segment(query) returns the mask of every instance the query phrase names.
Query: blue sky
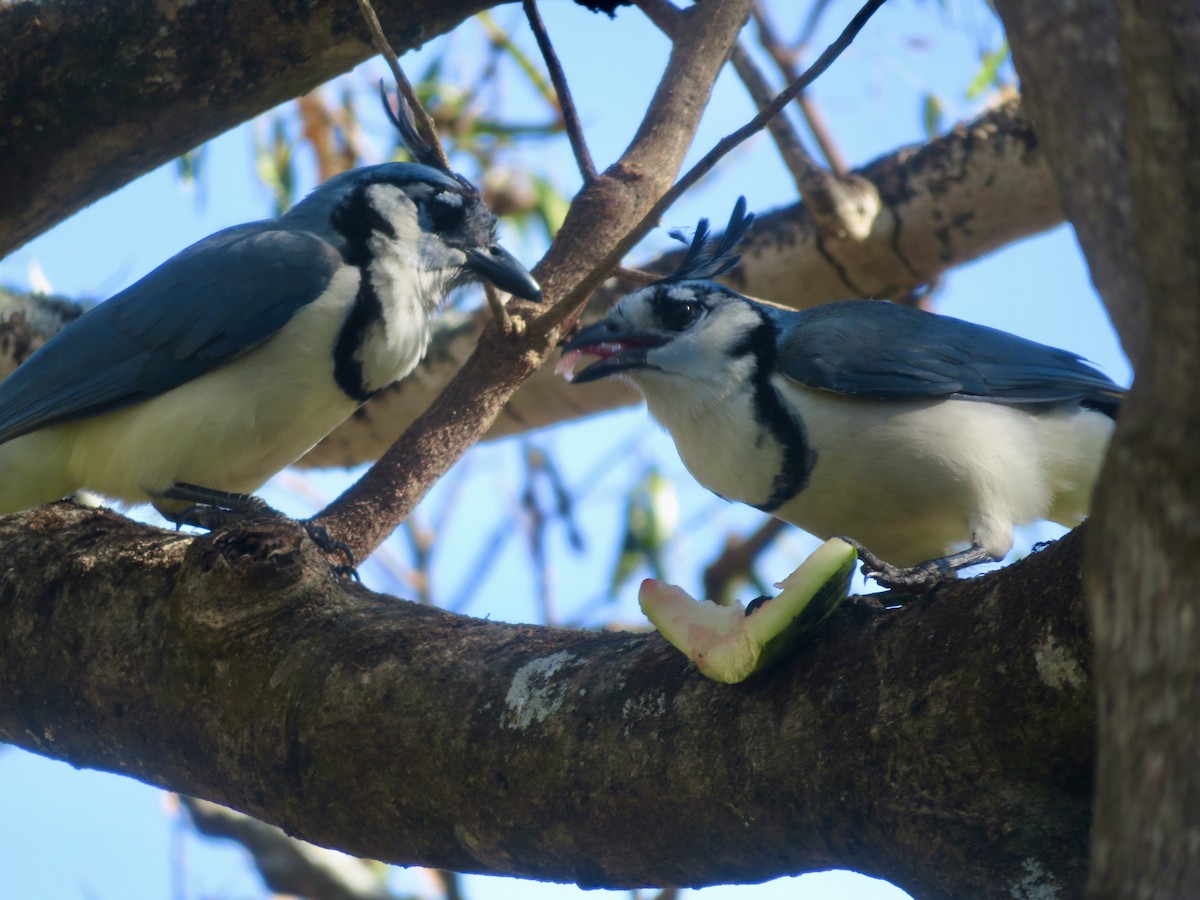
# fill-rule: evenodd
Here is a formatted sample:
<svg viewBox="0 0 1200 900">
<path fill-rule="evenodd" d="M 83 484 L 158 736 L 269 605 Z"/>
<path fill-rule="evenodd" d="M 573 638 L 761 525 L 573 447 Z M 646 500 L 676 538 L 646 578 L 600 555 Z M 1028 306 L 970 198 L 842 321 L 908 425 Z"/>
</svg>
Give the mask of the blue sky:
<svg viewBox="0 0 1200 900">
<path fill-rule="evenodd" d="M 128 779 L 82 771 L 7 748 L 0 751 L 0 897 L 78 898 L 259 897 L 266 893 L 237 848 L 197 838 L 180 825 L 166 794 Z M 247 125 L 215 140 L 208 151 L 202 197 L 182 183 L 168 165 L 84 211 L 0 262 L 0 283 L 22 287 L 41 276 L 67 296 L 100 298 L 110 295 L 197 239 L 221 227 L 269 215 L 271 197 L 254 175 L 251 132 Z M 556 607 L 561 615 L 642 622 L 631 588 L 603 604 L 626 489 L 633 478 L 654 465 L 674 483 L 680 507 L 680 535 L 669 556 L 672 578 L 697 593 L 699 571 L 730 531 L 753 528 L 759 514 L 726 504 L 694 486 L 668 441 L 639 407 L 531 438 L 554 456 L 568 484 L 580 494 L 579 521 L 587 549 L 573 552 L 561 527 L 550 532 Z M 937 4 L 893 0 L 813 91 L 846 155 L 856 164 L 923 138 L 920 109 L 926 91 L 942 97 L 950 122 L 975 110 L 963 90 L 978 69 L 980 50 L 996 46 L 997 34 L 982 4 L 952 3 L 944 15 Z M 1130 373 L 1068 229 L 1062 228 L 952 272 L 937 300 L 938 310 L 1079 352 L 1124 384 Z M 546 4 L 543 14 L 565 64 L 598 166 L 608 165 L 628 143 L 666 57 L 667 43 L 628 9 L 612 23 L 565 4 Z M 520 442 L 510 440 L 474 450 L 417 514 L 426 523 L 453 505 L 440 539 L 456 551 L 434 561 L 434 578 L 445 599 L 464 593 L 461 559 L 488 552 L 491 537 L 518 513 Z M 795 202 L 794 190 L 767 137 L 761 136 L 735 152 L 726 164 L 666 214 L 665 226 L 690 228 L 701 215 L 722 221 L 740 193 L 758 211 Z M 490 576 L 479 584 L 463 611 L 509 621 L 535 621 L 539 615 L 526 550 L 518 539 L 500 544 Z M 858 876 L 827 875 L 743 888 L 713 888 L 697 893 L 705 900 L 794 897 L 882 900 L 906 895 Z M 753 114 L 739 83 L 728 74 L 720 82 L 693 149 L 693 159 Z M 311 477 L 301 490 L 291 474 L 270 485 L 268 499 L 292 513 L 307 514 L 346 483 L 346 472 Z M 574 888 L 472 878 L 469 897 L 576 897 Z M 816 542 L 790 534 L 760 564 L 766 578 L 782 578 Z M 578 181 L 566 148 L 540 148 L 529 155 L 569 192 Z M 822 47 L 854 12 L 850 3 L 833 2 L 815 46 Z M 363 571 L 374 587 L 404 594 L 387 566 L 372 562 Z M 470 22 L 447 39 L 467 58 L 479 32 Z M 531 264 L 543 248 L 511 233 L 506 242 Z M 350 76 L 356 84 L 372 85 L 384 70 L 372 62 Z M 401 539 L 381 551 L 380 558 L 404 566 L 406 547 Z M 777 2 L 783 33 L 795 33 L 799 15 Z M 395 875 L 403 890 L 428 890 L 418 872 Z M 651 236 L 634 261 L 665 245 L 665 229 Z M 1023 547 L 1057 531 L 1040 525 L 1023 536 Z M 522 33 L 515 10 L 504 8 L 496 19 Z M 391 140 L 381 122 L 372 135 L 380 148 Z M 417 53 L 404 60 L 411 74 L 423 66 Z M 520 87 L 512 80 L 511 103 L 520 111 Z"/>
</svg>

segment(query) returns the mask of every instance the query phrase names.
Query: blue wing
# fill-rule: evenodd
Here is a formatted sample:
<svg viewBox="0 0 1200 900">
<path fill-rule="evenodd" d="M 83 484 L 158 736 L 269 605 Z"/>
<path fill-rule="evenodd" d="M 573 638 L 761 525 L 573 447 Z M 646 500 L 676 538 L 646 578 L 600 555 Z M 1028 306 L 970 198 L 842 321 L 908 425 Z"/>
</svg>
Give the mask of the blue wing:
<svg viewBox="0 0 1200 900">
<path fill-rule="evenodd" d="M 1125 391 L 1074 354 L 990 328 L 881 301 L 844 301 L 797 312 L 771 312 L 780 330 L 778 368 L 787 376 L 806 385 L 850 395 L 881 399 L 910 399 L 951 396 L 1009 404 L 1045 404 L 1075 401 L 1114 416 Z"/>
<path fill-rule="evenodd" d="M 310 232 L 280 229 L 274 222 L 259 222 L 223 230 L 187 248 L 124 291 L 93 308 L 46 343 L 0 385 L 0 443 L 56 422 L 90 416 L 157 396 L 218 366 L 264 341 L 287 322 L 296 311 L 320 296 L 343 261 L 337 250 Z"/>
</svg>

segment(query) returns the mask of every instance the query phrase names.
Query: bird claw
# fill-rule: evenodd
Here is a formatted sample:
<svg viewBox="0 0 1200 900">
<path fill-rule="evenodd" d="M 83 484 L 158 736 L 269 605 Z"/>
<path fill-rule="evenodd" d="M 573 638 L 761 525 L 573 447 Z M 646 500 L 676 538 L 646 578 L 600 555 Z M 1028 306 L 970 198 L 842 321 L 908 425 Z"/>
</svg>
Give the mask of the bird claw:
<svg viewBox="0 0 1200 900">
<path fill-rule="evenodd" d="M 861 574 L 874 580 L 885 588 L 921 595 L 932 591 L 945 581 L 954 577 L 954 570 L 947 560 L 942 558 L 927 561 L 911 567 L 896 566 L 883 560 L 856 540 L 844 536 L 840 537 L 854 548 L 862 562 Z"/>
<path fill-rule="evenodd" d="M 352 548 L 346 542 L 334 539 L 323 525 L 309 521 L 301 522 L 311 540 L 324 552 L 330 557 L 340 553 L 346 560 L 346 564 L 331 564 L 331 568 L 336 576 L 341 579 L 361 582 L 361 578 L 356 568 L 356 556 Z"/>
<path fill-rule="evenodd" d="M 160 513 L 178 528 L 187 525 L 211 531 L 239 522 L 251 519 L 291 520 L 286 515 L 272 507 L 258 496 L 228 492 L 178 482 L 162 494 L 163 499 L 188 501 L 194 504 L 178 513 L 160 508 Z M 328 556 L 341 555 L 346 563 L 330 563 L 330 568 L 337 579 L 362 581 L 356 569 L 356 558 L 352 549 L 347 543 L 333 538 L 323 525 L 307 521 L 299 523 L 316 546 Z"/>
</svg>

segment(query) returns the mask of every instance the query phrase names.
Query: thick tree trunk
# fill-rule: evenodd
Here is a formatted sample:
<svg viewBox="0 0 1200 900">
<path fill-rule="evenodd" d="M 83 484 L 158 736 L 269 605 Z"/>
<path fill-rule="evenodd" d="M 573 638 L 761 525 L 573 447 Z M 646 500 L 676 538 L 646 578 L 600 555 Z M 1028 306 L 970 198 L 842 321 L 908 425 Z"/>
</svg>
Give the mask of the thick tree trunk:
<svg viewBox="0 0 1200 900">
<path fill-rule="evenodd" d="M 1200 896 L 1200 609 L 1200 400 L 1200 249 L 1194 215 L 1200 203 L 1200 101 L 1200 9 L 1185 0 L 1163 4 L 1083 2 L 1070 7 L 1012 0 L 1000 3 L 1030 110 L 1047 147 L 1064 199 L 1097 283 L 1134 364 L 1138 379 L 1122 416 L 1097 494 L 1088 557 L 1088 591 L 1096 631 L 1101 734 L 1090 894 L 1098 898 L 1167 898 Z"/>
<path fill-rule="evenodd" d="M 160 532 L 105 512 L 58 504 L 0 521 L 0 738 L 49 756 L 124 774 L 236 807 L 312 841 L 381 860 L 611 887 L 751 881 L 838 866 L 885 877 L 920 897 L 1077 896 L 1085 880 L 1095 720 L 1076 535 L 994 576 L 953 585 L 934 598 L 889 611 L 865 600 L 849 603 L 811 646 L 746 684 L 713 684 L 656 634 L 574 632 L 469 619 L 334 583 L 323 558 L 295 526 L 266 523 L 202 538 Z"/>
<path fill-rule="evenodd" d="M 1122 60 L 1128 103 L 1129 174 L 1144 294 L 1140 314 L 1147 328 L 1137 389 L 1106 472 L 1102 500 L 1104 507 L 1089 588 L 1097 629 L 1097 651 L 1102 673 L 1102 779 L 1097 797 L 1092 888 L 1096 898 L 1200 896 L 1200 550 L 1200 393 L 1200 240 L 1195 222 L 1200 204 L 1200 8 L 1190 1 L 1149 5 L 1129 2 L 1120 5 Z M 1114 317 L 1129 318 L 1129 311 L 1114 309 Z"/>
</svg>

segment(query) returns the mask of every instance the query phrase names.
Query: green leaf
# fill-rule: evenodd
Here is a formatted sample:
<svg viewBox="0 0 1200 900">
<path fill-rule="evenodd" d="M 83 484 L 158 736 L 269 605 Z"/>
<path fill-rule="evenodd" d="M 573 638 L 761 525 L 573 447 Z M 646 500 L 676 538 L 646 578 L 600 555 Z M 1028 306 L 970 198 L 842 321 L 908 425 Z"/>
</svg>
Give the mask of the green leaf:
<svg viewBox="0 0 1200 900">
<path fill-rule="evenodd" d="M 966 89 L 966 97 L 970 100 L 976 99 L 992 86 L 1000 86 L 999 71 L 1001 67 L 1009 57 L 1010 53 L 1007 41 L 1003 41 L 997 49 L 983 55 L 980 69 Z"/>
<path fill-rule="evenodd" d="M 276 215 L 282 215 L 293 203 L 296 184 L 296 176 L 290 142 L 287 135 L 284 120 L 279 117 L 272 122 L 272 133 L 269 141 L 263 141 L 258 132 L 255 132 L 255 168 L 260 179 L 274 194 Z"/>
<path fill-rule="evenodd" d="M 201 177 L 204 160 L 206 153 L 207 144 L 203 144 L 177 157 L 176 163 L 178 175 L 185 184 L 192 185 L 196 184 Z"/>
<path fill-rule="evenodd" d="M 678 504 L 674 485 L 652 468 L 632 491 L 626 505 L 622 544 L 610 581 L 610 595 L 615 596 L 620 587 L 638 571 L 647 566 L 657 579 L 664 577 L 665 553 L 678 518 Z"/>
<path fill-rule="evenodd" d="M 551 240 L 561 227 L 570 208 L 570 199 L 549 180 L 531 171 L 530 176 L 534 188 L 536 200 L 535 212 L 541 220 Z"/>
<path fill-rule="evenodd" d="M 941 101 L 933 93 L 926 93 L 923 98 L 922 105 L 922 121 L 926 137 L 930 139 L 941 132 L 943 109 Z"/>
</svg>

